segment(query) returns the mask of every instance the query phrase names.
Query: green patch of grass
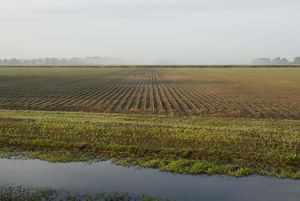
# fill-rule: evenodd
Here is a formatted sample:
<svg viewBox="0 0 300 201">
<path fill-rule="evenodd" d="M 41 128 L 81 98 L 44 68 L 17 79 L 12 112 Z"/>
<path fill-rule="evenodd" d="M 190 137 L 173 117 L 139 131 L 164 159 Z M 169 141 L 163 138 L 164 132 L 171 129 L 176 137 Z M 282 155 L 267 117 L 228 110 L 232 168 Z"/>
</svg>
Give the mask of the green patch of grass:
<svg viewBox="0 0 300 201">
<path fill-rule="evenodd" d="M 253 174 L 259 174 L 300 179 L 300 120 L 271 120 L 224 118 L 174 117 L 131 115 L 64 112 L 49 112 L 0 110 L 0 157 L 11 157 L 20 153 L 27 157 L 36 158 L 53 162 L 83 161 L 112 159 L 115 163 L 125 165 L 159 169 L 163 171 L 186 174 L 224 174 L 234 176 L 243 176 Z"/>
<path fill-rule="evenodd" d="M 84 194 L 76 194 L 64 191 L 60 191 L 54 190 L 50 188 L 28 188 L 21 186 L 9 186 L 0 186 L 0 200 L 3 201 L 42 201 L 40 200 L 47 201 L 58 201 L 56 200 L 65 201 L 168 201 L 168 199 L 163 199 L 145 195 L 137 196 L 139 195 L 132 195 L 128 193 L 116 192 L 107 193 L 89 194 L 88 193 Z"/>
</svg>

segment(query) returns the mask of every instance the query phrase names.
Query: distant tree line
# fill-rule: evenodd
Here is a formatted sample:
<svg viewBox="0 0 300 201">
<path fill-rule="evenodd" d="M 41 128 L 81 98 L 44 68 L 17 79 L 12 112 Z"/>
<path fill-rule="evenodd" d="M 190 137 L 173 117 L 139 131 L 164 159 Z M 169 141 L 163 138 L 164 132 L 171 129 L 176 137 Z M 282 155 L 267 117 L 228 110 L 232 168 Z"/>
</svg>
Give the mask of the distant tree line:
<svg viewBox="0 0 300 201">
<path fill-rule="evenodd" d="M 9 59 L 5 58 L 6 59 L 0 59 L 0 66 L 33 66 L 31 67 L 38 66 L 102 66 L 111 67 L 115 66 L 124 67 L 126 66 L 131 67 L 151 67 L 149 68 L 158 67 L 176 67 L 180 68 L 184 67 L 191 68 L 212 68 L 216 67 L 217 68 L 221 66 L 225 68 L 240 67 L 256 67 L 255 65 L 259 66 L 258 67 L 274 65 L 279 67 L 279 66 L 283 67 L 291 65 L 300 65 L 300 57 L 296 57 L 293 62 L 288 61 L 287 59 L 278 57 L 273 59 L 269 58 L 260 58 L 251 60 L 253 66 L 249 65 L 185 65 L 175 64 L 171 65 L 163 64 L 164 65 L 159 64 L 153 65 L 155 64 L 145 64 L 139 60 L 121 59 L 117 58 L 101 57 L 85 57 L 83 58 L 75 57 L 73 58 L 47 58 L 25 59 L 19 59 L 13 58 Z"/>
<path fill-rule="evenodd" d="M 37 66 L 50 65 L 91 65 L 112 64 L 116 64 L 120 62 L 120 59 L 101 57 L 89 57 L 81 58 L 75 57 L 73 58 L 47 58 L 27 59 L 18 59 L 14 58 L 8 59 L 0 59 L 0 65 L 15 65 L 19 66 L 20 65 Z"/>
<path fill-rule="evenodd" d="M 295 65 L 300 64 L 300 57 L 298 57 L 294 58 L 294 62 L 293 60 L 292 62 L 287 60 L 286 58 L 277 57 L 272 59 L 270 58 L 260 58 L 254 59 L 252 60 L 252 64 L 257 65 Z"/>
</svg>

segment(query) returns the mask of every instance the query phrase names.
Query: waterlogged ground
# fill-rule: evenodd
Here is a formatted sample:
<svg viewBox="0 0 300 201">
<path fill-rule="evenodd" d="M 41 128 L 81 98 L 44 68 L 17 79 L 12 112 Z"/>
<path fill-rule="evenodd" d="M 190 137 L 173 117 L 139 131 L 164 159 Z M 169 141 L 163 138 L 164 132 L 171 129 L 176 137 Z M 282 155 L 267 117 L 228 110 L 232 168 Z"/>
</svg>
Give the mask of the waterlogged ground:
<svg viewBox="0 0 300 201">
<path fill-rule="evenodd" d="M 162 172 L 152 169 L 131 168 L 113 165 L 110 161 L 91 163 L 53 163 L 37 160 L 22 160 L 0 159 L 0 186 L 11 185 L 28 187 L 33 188 L 40 188 L 49 187 L 53 189 L 79 193 L 88 193 L 95 194 L 101 192 L 124 192 L 140 196 L 144 194 L 160 198 L 166 198 L 174 200 L 202 200 L 211 201 L 228 200 L 232 201 L 236 200 L 251 201 L 283 201 L 298 201 L 300 196 L 300 180 L 280 179 L 274 177 L 254 176 L 239 178 L 224 176 L 199 176 L 177 175 Z"/>
<path fill-rule="evenodd" d="M 300 179 L 300 120 L 277 120 L 225 118 L 175 117 L 131 115 L 65 112 L 20 111 L 11 110 L 0 110 L 0 156 L 14 155 L 14 152 L 28 152 L 31 158 L 40 159 L 53 162 L 68 162 L 92 160 L 101 158 L 112 159 L 119 164 L 155 168 L 168 172 L 183 173 L 195 175 L 204 174 L 225 174 L 231 176 L 245 176 L 253 174 L 265 175 L 296 179 Z"/>
</svg>

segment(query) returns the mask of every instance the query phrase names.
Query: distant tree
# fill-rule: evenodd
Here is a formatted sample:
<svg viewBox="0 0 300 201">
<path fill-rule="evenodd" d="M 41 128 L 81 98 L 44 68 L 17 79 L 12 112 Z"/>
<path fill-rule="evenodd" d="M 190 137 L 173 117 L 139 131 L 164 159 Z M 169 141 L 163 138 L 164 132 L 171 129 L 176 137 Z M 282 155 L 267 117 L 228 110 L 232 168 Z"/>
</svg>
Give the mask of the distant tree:
<svg viewBox="0 0 300 201">
<path fill-rule="evenodd" d="M 281 58 L 279 57 L 275 57 L 277 58 L 272 59 L 272 64 L 276 65 L 281 64 Z"/>
<path fill-rule="evenodd" d="M 282 58 L 280 61 L 280 64 L 284 65 L 289 64 L 289 62 L 286 58 Z"/>
<path fill-rule="evenodd" d="M 269 58 L 257 58 L 259 59 L 254 59 L 252 60 L 252 64 L 259 65 L 268 65 L 272 63 L 271 59 Z"/>
<path fill-rule="evenodd" d="M 2 61 L 3 65 L 7 65 L 8 64 L 8 60 L 6 58 Z"/>
<path fill-rule="evenodd" d="M 294 64 L 300 64 L 300 57 L 296 57 L 295 59 L 294 57 Z"/>
<path fill-rule="evenodd" d="M 11 58 L 13 59 L 8 60 L 8 65 L 18 65 L 19 63 L 19 61 L 15 58 Z"/>
</svg>

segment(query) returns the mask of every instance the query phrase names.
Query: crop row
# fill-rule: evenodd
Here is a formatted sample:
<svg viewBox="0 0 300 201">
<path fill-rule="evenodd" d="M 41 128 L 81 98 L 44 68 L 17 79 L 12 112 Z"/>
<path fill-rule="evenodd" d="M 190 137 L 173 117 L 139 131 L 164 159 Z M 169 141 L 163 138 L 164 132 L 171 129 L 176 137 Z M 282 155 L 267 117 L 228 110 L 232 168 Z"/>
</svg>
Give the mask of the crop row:
<svg viewBox="0 0 300 201">
<path fill-rule="evenodd" d="M 109 73 L 97 74 L 89 74 L 85 76 L 76 75 L 72 76 L 61 75 L 59 76 L 42 75 L 38 76 L 34 75 L 30 76 L 3 76 L 0 81 L 0 107 L 8 109 L 27 109 L 50 110 L 80 111 L 134 113 L 180 115 L 198 115 L 240 117 L 287 118 L 292 118 L 296 119 L 300 118 L 299 96 L 297 94 L 293 96 L 289 95 L 275 98 L 276 90 L 280 93 L 280 89 L 276 88 L 269 88 L 272 92 L 267 99 L 258 93 L 264 86 L 254 87 L 244 87 L 242 91 L 235 88 L 238 81 L 222 79 L 211 81 L 201 78 L 190 77 L 184 78 L 172 77 L 172 73 L 180 76 L 179 72 L 174 72 L 170 69 L 123 69 Z"/>
</svg>

